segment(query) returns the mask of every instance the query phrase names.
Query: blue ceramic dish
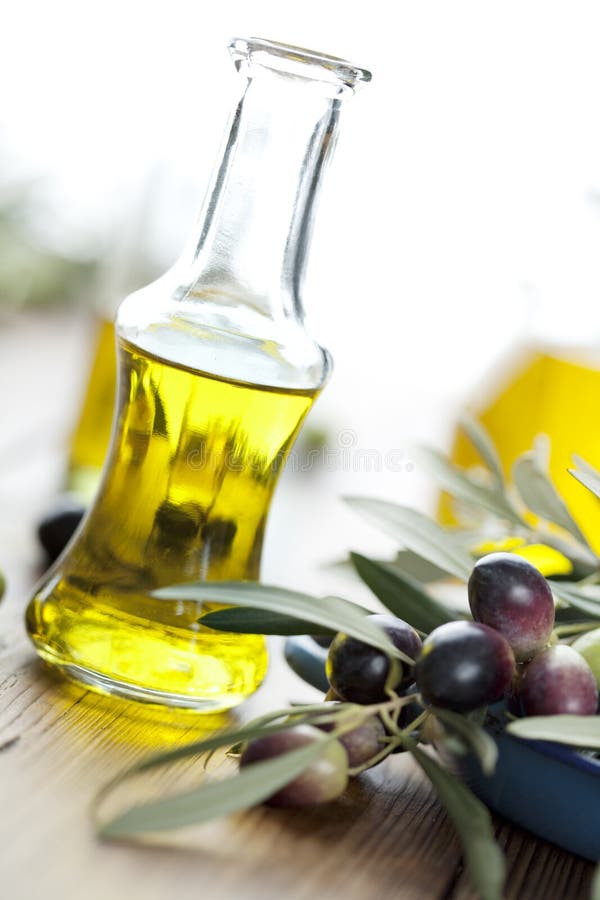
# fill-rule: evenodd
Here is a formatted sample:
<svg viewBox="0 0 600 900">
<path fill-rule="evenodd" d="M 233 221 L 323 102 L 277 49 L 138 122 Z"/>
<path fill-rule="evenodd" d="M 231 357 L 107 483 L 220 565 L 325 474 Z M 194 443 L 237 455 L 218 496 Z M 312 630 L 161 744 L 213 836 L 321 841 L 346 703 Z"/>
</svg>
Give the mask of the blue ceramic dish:
<svg viewBox="0 0 600 900">
<path fill-rule="evenodd" d="M 600 761 L 554 743 L 542 741 L 528 741 L 516 738 L 491 725 L 489 729 L 496 739 L 499 755 L 494 776 L 484 776 L 477 760 L 472 755 L 447 757 L 446 761 L 490 808 L 515 824 L 569 851 L 592 861 L 600 860 Z M 327 651 L 308 637 L 293 637 L 286 641 L 285 656 L 290 667 L 309 684 L 321 690 L 328 690 L 324 667 Z"/>
</svg>

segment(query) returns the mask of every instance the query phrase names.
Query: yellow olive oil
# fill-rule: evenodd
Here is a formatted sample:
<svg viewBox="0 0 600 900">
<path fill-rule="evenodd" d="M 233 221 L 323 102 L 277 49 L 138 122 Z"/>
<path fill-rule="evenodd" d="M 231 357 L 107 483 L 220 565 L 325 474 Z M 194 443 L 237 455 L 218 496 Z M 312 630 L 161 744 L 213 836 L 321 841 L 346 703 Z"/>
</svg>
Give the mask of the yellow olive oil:
<svg viewBox="0 0 600 900">
<path fill-rule="evenodd" d="M 512 465 L 520 454 L 531 449 L 536 435 L 545 433 L 551 441 L 550 474 L 559 492 L 565 499 L 573 516 L 596 550 L 600 552 L 600 502 L 568 473 L 573 466 L 572 454 L 578 454 L 600 469 L 600 368 L 583 355 L 533 348 L 523 354 L 496 382 L 497 388 L 474 411 L 491 436 L 498 450 L 506 476 L 510 479 Z M 451 457 L 458 464 L 466 467 L 480 463 L 476 451 L 461 432 L 456 433 Z M 450 514 L 447 500 L 442 504 L 441 517 L 447 520 Z"/>
<path fill-rule="evenodd" d="M 80 415 L 71 439 L 68 469 L 68 487 L 81 494 L 86 499 L 91 498 L 97 486 L 110 439 L 116 388 L 116 360 L 115 333 L 112 321 L 101 319 L 98 324 L 95 351 L 81 408 Z"/>
<path fill-rule="evenodd" d="M 118 350 L 120 373 L 115 429 L 97 499 L 63 557 L 57 561 L 30 604 L 26 621 L 33 640 L 43 658 L 94 687 L 150 701 L 200 709 L 223 709 L 236 705 L 255 690 L 265 674 L 267 660 L 264 637 L 221 633 L 205 627 L 199 620 L 211 605 L 155 599 L 151 591 L 174 582 L 257 578 L 267 511 L 285 457 L 317 391 L 289 390 L 227 380 L 158 358 L 121 339 Z"/>
</svg>

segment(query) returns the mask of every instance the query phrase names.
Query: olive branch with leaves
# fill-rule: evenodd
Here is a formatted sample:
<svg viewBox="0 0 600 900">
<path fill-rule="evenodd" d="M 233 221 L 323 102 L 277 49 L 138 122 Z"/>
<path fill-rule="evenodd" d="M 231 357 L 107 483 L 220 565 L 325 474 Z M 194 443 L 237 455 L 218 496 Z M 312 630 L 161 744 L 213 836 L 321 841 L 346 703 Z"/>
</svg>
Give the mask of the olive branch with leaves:
<svg viewBox="0 0 600 900">
<path fill-rule="evenodd" d="M 494 737 L 484 728 L 486 711 L 464 714 L 425 706 L 418 694 L 398 695 L 390 687 L 400 662 L 413 663 L 368 616 L 371 610 L 337 596 L 318 597 L 256 582 L 198 582 L 171 586 L 154 592 L 160 600 L 221 603 L 224 607 L 204 614 L 199 621 L 203 627 L 231 633 L 274 635 L 331 635 L 341 632 L 385 652 L 391 665 L 386 701 L 365 706 L 352 703 L 295 705 L 268 713 L 241 727 L 147 758 L 112 780 L 101 792 L 96 808 L 99 834 L 107 840 L 178 828 L 238 812 L 263 802 L 299 775 L 322 754 L 326 746 L 376 714 L 383 720 L 387 734 L 377 755 L 351 774 L 357 774 L 400 749 L 410 752 L 432 785 L 459 835 L 473 884 L 483 900 L 501 900 L 506 873 L 504 857 L 495 840 L 491 816 L 485 805 L 422 744 L 436 721 L 436 748 L 447 744 L 452 753 L 473 753 L 485 774 L 493 774 L 498 752 Z M 548 579 L 556 600 L 556 638 L 564 638 L 600 627 L 600 560 L 548 475 L 548 442 L 540 437 L 534 449 L 515 460 L 511 485 L 506 482 L 496 448 L 480 424 L 468 417 L 461 424 L 481 459 L 482 470 L 465 471 L 431 448 L 418 449 L 416 457 L 460 507 L 467 525 L 445 528 L 420 511 L 388 501 L 358 497 L 345 498 L 350 507 L 396 541 L 400 549 L 393 560 L 383 561 L 352 552 L 350 559 L 357 574 L 390 613 L 405 620 L 424 636 L 446 622 L 467 617 L 441 597 L 440 586 L 466 582 L 477 558 L 508 537 L 523 545 L 550 548 L 565 559 L 569 575 Z M 132 805 L 108 820 L 100 811 L 106 798 L 131 777 L 156 768 L 229 748 L 234 757 L 249 740 L 287 730 L 298 724 L 327 725 L 319 740 L 220 778 L 204 780 L 198 787 Z M 550 741 L 600 752 L 600 716 L 556 715 L 504 720 L 502 726 L 515 737 Z M 571 474 L 600 499 L 600 472 L 578 456 Z M 408 704 L 420 706 L 417 716 L 403 728 L 400 712 Z M 600 877 L 597 872 L 592 888 L 593 900 L 600 900 Z"/>
</svg>

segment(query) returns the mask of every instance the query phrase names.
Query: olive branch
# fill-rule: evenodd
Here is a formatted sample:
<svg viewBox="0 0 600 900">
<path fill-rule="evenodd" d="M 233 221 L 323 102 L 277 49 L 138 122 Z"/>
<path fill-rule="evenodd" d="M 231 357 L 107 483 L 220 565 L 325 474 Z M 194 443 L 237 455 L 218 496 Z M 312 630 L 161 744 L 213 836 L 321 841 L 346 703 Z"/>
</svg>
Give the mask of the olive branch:
<svg viewBox="0 0 600 900">
<path fill-rule="evenodd" d="M 265 801 L 308 768 L 333 740 L 377 714 L 383 720 L 387 735 L 376 754 L 352 775 L 401 750 L 409 752 L 429 779 L 461 839 L 473 885 L 484 900 L 501 900 L 505 878 L 505 861 L 496 841 L 489 811 L 460 780 L 450 773 L 421 745 L 434 739 L 437 747 L 446 744 L 453 753 L 470 753 L 477 757 L 485 774 L 493 773 L 497 755 L 496 741 L 482 725 L 486 713 L 466 715 L 425 706 L 418 695 L 399 696 L 390 688 L 392 677 L 388 678 L 388 700 L 363 706 L 345 703 L 300 705 L 274 711 L 239 728 L 148 758 L 117 777 L 103 789 L 96 805 L 98 832 L 105 839 L 117 839 L 184 826 L 240 811 Z M 461 425 L 481 458 L 484 471 L 467 472 L 428 447 L 417 450 L 417 458 L 468 514 L 469 526 L 446 529 L 418 510 L 387 501 L 358 497 L 345 498 L 350 507 L 399 543 L 398 553 L 392 560 L 377 560 L 352 552 L 349 563 L 385 608 L 425 635 L 444 623 L 466 616 L 443 599 L 445 585 L 466 582 L 476 559 L 495 548 L 522 551 L 535 564 L 535 552 L 560 561 L 561 576 L 550 580 L 556 603 L 556 636 L 562 638 L 600 627 L 600 560 L 548 476 L 548 443 L 542 439 L 514 463 L 512 485 L 506 482 L 495 446 L 479 424 L 466 417 Z M 390 668 L 413 661 L 396 648 L 385 632 L 368 618 L 370 610 L 339 597 L 318 597 L 265 584 L 232 582 L 196 583 L 169 586 L 154 593 L 163 602 L 186 600 L 224 604 L 224 608 L 205 613 L 199 621 L 203 627 L 233 633 L 330 636 L 341 632 L 378 649 L 387 656 Z M 124 811 L 107 818 L 102 813 L 103 804 L 125 783 L 142 772 L 229 748 L 234 757 L 252 740 L 306 724 L 331 726 L 319 740 L 189 790 L 126 807 Z M 600 717 L 554 716 L 526 718 L 507 722 L 506 729 L 516 737 L 549 740 L 600 751 Z M 577 456 L 571 474 L 600 499 L 600 472 Z M 417 711 L 407 726 L 401 712 L 410 703 Z M 600 875 L 594 888 L 600 897 Z"/>
</svg>

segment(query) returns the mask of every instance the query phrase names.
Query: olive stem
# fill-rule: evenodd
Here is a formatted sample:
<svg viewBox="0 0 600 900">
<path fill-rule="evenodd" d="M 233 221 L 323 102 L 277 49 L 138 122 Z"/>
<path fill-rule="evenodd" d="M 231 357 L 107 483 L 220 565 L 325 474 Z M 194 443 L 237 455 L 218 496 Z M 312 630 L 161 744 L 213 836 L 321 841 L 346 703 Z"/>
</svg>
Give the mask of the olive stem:
<svg viewBox="0 0 600 900">
<path fill-rule="evenodd" d="M 381 761 L 388 757 L 395 748 L 405 743 L 405 739 L 429 717 L 431 713 L 429 709 L 426 709 L 405 729 L 398 731 L 394 731 L 395 736 L 385 739 L 387 746 L 360 766 L 348 769 L 350 776 L 356 776 L 360 774 L 364 771 L 376 765 Z M 387 727 L 391 730 L 391 726 L 397 727 L 397 723 L 393 722 L 388 710 L 385 709 L 380 712 L 380 716 Z"/>
<path fill-rule="evenodd" d="M 396 658 L 388 657 L 389 661 L 389 669 L 384 688 L 385 692 L 393 699 L 398 697 L 393 688 L 393 686 L 397 685 L 401 679 L 401 669 L 400 662 Z"/>
<path fill-rule="evenodd" d="M 388 709 L 382 709 L 379 714 L 382 721 L 387 730 L 392 734 L 397 735 L 399 731 L 397 720 L 390 713 Z"/>
<path fill-rule="evenodd" d="M 404 736 L 405 735 L 409 735 L 423 724 L 430 715 L 431 713 L 430 709 L 426 709 L 413 720 L 406 728 L 401 730 L 400 734 Z"/>
<path fill-rule="evenodd" d="M 357 776 L 367 769 L 371 768 L 389 756 L 395 745 L 390 744 L 382 749 L 380 752 L 376 754 L 365 763 L 360 766 L 348 769 L 348 774 L 353 777 Z"/>
</svg>

